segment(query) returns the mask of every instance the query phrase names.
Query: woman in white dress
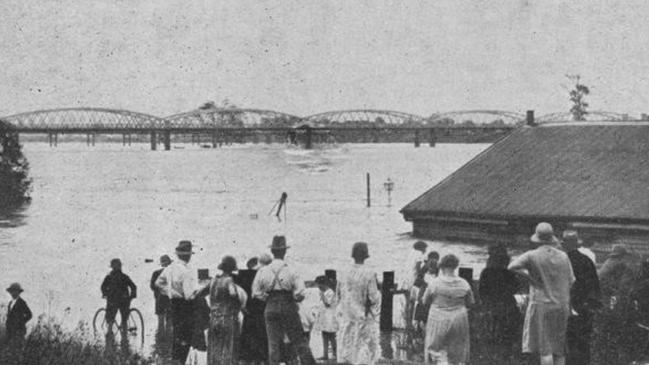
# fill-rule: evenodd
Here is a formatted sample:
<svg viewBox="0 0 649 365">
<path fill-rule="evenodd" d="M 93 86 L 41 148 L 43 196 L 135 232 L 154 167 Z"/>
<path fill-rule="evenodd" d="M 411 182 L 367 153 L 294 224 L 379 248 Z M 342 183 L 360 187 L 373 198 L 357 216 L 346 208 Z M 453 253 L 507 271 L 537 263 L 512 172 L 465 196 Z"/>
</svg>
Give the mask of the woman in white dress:
<svg viewBox="0 0 649 365">
<path fill-rule="evenodd" d="M 352 254 L 355 263 L 352 268 L 343 273 L 338 281 L 337 289 L 338 309 L 341 321 L 339 336 L 339 352 L 338 361 L 349 363 L 353 365 L 362 364 L 374 365 L 380 354 L 379 339 L 379 317 L 381 296 L 378 287 L 376 274 L 364 266 L 364 262 L 369 256 L 367 243 L 358 242 L 353 245 Z"/>
</svg>

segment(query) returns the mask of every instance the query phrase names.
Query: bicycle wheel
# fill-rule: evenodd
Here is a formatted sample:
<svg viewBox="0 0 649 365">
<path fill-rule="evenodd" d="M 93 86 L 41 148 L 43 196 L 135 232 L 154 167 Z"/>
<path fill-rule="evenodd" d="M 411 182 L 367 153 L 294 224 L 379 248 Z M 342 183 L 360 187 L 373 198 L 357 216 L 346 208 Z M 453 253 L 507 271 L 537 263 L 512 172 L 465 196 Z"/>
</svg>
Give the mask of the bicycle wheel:
<svg viewBox="0 0 649 365">
<path fill-rule="evenodd" d="M 95 313 L 92 321 L 94 334 L 96 336 L 101 333 L 102 335 L 105 334 L 107 328 L 105 320 L 105 308 L 99 308 Z"/>
<path fill-rule="evenodd" d="M 127 332 L 129 336 L 135 339 L 134 343 L 139 343 L 140 347 L 144 345 L 144 335 L 145 337 L 144 328 L 144 322 L 143 317 L 140 311 L 135 308 L 130 308 L 129 315 L 127 325 Z"/>
</svg>

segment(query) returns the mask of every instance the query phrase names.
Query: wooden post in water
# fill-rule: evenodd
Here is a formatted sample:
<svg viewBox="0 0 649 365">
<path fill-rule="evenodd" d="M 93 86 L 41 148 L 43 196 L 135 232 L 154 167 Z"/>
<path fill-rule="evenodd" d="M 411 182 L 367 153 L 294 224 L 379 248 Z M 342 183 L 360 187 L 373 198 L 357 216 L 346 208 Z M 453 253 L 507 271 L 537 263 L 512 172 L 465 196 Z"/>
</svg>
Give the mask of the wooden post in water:
<svg viewBox="0 0 649 365">
<path fill-rule="evenodd" d="M 394 278 L 394 274 L 393 270 L 388 272 L 383 272 L 383 280 L 381 288 L 381 300 L 380 323 L 380 331 L 391 331 L 393 326 L 392 318 L 393 312 L 393 300 Z"/>
<path fill-rule="evenodd" d="M 150 140 L 151 150 L 155 151 L 157 148 L 157 138 L 156 131 L 152 131 L 150 135 Z"/>
<path fill-rule="evenodd" d="M 127 145 L 126 144 L 126 134 L 123 133 L 123 146 Z"/>
<path fill-rule="evenodd" d="M 163 133 L 163 135 L 164 149 L 168 151 L 169 150 L 171 149 L 171 133 L 169 130 L 165 130 Z"/>
<path fill-rule="evenodd" d="M 91 135 L 89 134 L 87 134 L 87 146 L 90 146 L 90 141 Z"/>
<path fill-rule="evenodd" d="M 417 130 L 415 131 L 414 140 L 414 145 L 415 147 L 419 147 L 420 145 L 420 141 L 419 130 Z"/>
<path fill-rule="evenodd" d="M 367 199 L 367 207 L 370 207 L 371 205 L 370 192 L 370 174 L 368 173 L 366 173 L 366 181 Z"/>
<path fill-rule="evenodd" d="M 431 128 L 429 131 L 429 146 L 431 147 L 435 147 L 436 141 L 436 133 L 434 128 Z"/>
<path fill-rule="evenodd" d="M 216 131 L 212 131 L 211 136 L 212 144 L 212 148 L 216 148 L 217 146 L 218 141 L 217 140 L 217 133 Z"/>
<path fill-rule="evenodd" d="M 58 135 L 56 132 L 54 135 L 54 145 L 55 147 L 58 146 Z"/>
<path fill-rule="evenodd" d="M 331 269 L 327 269 L 326 271 L 325 269 L 325 275 L 333 285 L 336 285 L 337 279 L 337 277 L 336 270 Z"/>
<path fill-rule="evenodd" d="M 91 141 L 91 145 L 94 146 L 95 146 L 95 144 L 96 134 L 94 133 L 92 133 Z"/>
<path fill-rule="evenodd" d="M 53 138 L 52 133 L 48 133 L 48 137 L 49 145 L 51 148 L 53 144 Z"/>
</svg>

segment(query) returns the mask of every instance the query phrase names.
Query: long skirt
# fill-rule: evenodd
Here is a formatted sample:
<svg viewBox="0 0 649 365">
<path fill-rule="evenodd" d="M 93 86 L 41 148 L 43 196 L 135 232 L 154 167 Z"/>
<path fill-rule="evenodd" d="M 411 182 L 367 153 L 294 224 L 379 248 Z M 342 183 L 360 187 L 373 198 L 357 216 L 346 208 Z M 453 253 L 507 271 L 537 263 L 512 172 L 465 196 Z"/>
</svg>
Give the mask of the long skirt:
<svg viewBox="0 0 649 365">
<path fill-rule="evenodd" d="M 219 364 L 228 365 L 233 365 L 238 364 L 239 360 L 240 328 L 238 320 L 238 313 L 223 314 L 218 311 L 213 310 L 210 314 L 210 326 L 208 336 L 208 365 L 215 365 Z"/>
<path fill-rule="evenodd" d="M 568 318 L 570 314 L 570 310 L 569 305 L 549 303 L 530 303 L 527 309 L 523 331 L 522 346 L 523 352 L 530 353 L 538 353 L 543 356 L 553 354 L 553 355 L 564 356 L 566 352 L 566 337 Z"/>
<path fill-rule="evenodd" d="M 240 351 L 241 355 L 240 360 L 249 361 L 267 361 L 268 357 L 268 341 L 265 324 L 264 314 L 265 306 L 265 302 L 253 298 L 248 301 L 246 308 L 247 312 L 244 316 L 241 333 L 241 344 Z"/>
<path fill-rule="evenodd" d="M 378 360 L 380 353 L 379 337 L 380 335 L 378 322 L 371 318 L 355 321 L 349 320 L 342 323 L 339 333 L 339 356 L 338 360 L 342 362 L 347 362 L 351 364 L 367 364 L 372 365 Z"/>
<path fill-rule="evenodd" d="M 468 313 L 465 307 L 461 307 L 451 310 L 438 309 L 437 307 L 431 306 L 426 326 L 425 347 L 425 356 L 430 351 L 438 352 L 442 350 L 447 350 L 448 360 L 452 363 L 465 363 L 469 360 L 470 344 Z"/>
</svg>

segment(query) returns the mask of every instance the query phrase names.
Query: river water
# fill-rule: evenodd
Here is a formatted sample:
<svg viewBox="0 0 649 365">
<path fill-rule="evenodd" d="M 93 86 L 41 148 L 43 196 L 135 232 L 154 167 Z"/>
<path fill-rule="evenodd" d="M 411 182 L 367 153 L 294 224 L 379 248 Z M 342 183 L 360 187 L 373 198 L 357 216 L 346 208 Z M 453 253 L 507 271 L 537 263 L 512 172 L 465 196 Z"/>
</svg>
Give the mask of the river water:
<svg viewBox="0 0 649 365">
<path fill-rule="evenodd" d="M 47 313 L 73 325 L 80 320 L 90 321 L 95 310 L 103 305 L 99 287 L 109 268 L 110 258 L 121 257 L 124 270 L 138 286 L 139 297 L 132 303 L 143 311 L 150 343 L 153 336 L 153 297 L 147 285 L 161 253 L 171 254 L 179 239 L 189 239 L 197 246 L 193 261 L 197 268 L 209 268 L 212 274 L 224 253 L 234 255 L 242 268 L 248 258 L 266 251 L 274 234 L 285 234 L 291 247 L 287 256 L 308 281 L 328 269 L 340 269 L 350 264 L 351 243 L 361 240 L 369 242 L 371 258 L 366 263 L 379 274 L 383 271 L 402 271 L 414 240 L 410 235 L 411 224 L 404 221 L 398 210 L 489 146 L 477 144 L 447 144 L 415 148 L 409 144 L 355 144 L 332 146 L 308 151 L 287 148 L 282 145 L 241 145 L 208 150 L 190 145 L 176 145 L 172 151 L 149 151 L 147 143 L 124 147 L 117 144 L 100 144 L 92 148 L 80 143 L 62 143 L 56 148 L 34 142 L 25 144 L 24 151 L 30 162 L 33 181 L 33 201 L 24 211 L 0 219 L 0 262 L 3 286 L 17 280 L 26 288 L 23 294 L 35 313 Z M 476 268 L 475 277 L 484 264 L 486 248 L 479 246 L 431 242 L 431 246 L 442 254 L 454 252 L 460 257 L 461 265 Z M 288 194 L 286 214 L 281 222 L 269 212 L 283 191 Z M 372 207 L 366 208 L 366 173 L 371 174 Z M 395 183 L 390 205 L 383 183 L 389 178 Z"/>
</svg>

